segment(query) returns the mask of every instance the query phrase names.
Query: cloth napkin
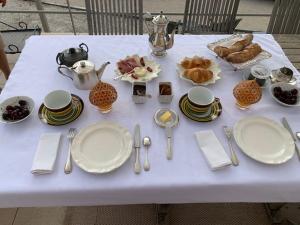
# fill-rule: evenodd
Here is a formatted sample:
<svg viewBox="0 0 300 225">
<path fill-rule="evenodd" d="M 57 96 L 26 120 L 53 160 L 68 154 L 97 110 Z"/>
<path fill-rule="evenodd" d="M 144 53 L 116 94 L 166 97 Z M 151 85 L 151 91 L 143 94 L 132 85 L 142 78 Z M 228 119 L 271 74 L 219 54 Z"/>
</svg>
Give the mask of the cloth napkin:
<svg viewBox="0 0 300 225">
<path fill-rule="evenodd" d="M 33 164 L 31 169 L 31 173 L 36 174 L 44 174 L 51 173 L 53 170 L 54 164 L 56 159 L 59 146 L 60 139 L 61 137 L 61 133 L 46 133 L 41 135 L 36 152 L 34 157 Z"/>
<path fill-rule="evenodd" d="M 231 161 L 220 142 L 219 141 L 212 130 L 208 130 L 206 131 L 199 131 L 195 133 L 196 138 L 199 146 L 202 151 L 212 170 L 214 170 L 222 168 L 226 166 L 231 165 Z"/>
</svg>

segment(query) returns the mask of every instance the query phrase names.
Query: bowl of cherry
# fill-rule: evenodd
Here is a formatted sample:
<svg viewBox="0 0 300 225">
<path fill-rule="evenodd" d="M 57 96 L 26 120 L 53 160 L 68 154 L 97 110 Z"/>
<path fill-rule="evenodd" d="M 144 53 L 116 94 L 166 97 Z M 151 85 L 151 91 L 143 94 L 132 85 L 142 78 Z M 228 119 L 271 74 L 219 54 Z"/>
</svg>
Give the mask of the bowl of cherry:
<svg viewBox="0 0 300 225">
<path fill-rule="evenodd" d="M 24 96 L 16 96 L 7 99 L 0 104 L 0 122 L 3 123 L 9 124 L 13 123 L 17 123 L 23 121 L 29 117 L 32 113 L 34 109 L 34 101 L 30 97 Z"/>
<path fill-rule="evenodd" d="M 271 95 L 275 101 L 284 106 L 300 106 L 300 103 L 299 98 L 300 98 L 299 94 L 299 90 L 297 86 L 282 82 L 283 83 L 279 82 L 281 83 L 276 83 L 270 86 L 270 91 Z"/>
</svg>

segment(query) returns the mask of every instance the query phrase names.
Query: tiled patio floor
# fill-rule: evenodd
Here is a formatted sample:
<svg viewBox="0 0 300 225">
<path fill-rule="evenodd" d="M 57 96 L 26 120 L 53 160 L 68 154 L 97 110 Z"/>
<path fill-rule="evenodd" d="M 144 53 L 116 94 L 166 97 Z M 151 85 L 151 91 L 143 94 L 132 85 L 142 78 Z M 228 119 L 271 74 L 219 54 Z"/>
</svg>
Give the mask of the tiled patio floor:
<svg viewBox="0 0 300 225">
<path fill-rule="evenodd" d="M 29 208 L 7 209 L 0 209 L 0 225 L 95 225 L 156 225 L 156 209 L 155 205 L 122 205 L 124 206 L 80 207 L 67 207 L 45 208 Z M 170 205 L 169 212 L 165 224 L 174 225 L 271 225 L 266 214 L 262 204 L 229 204 L 224 203 L 220 204 L 190 204 Z"/>
</svg>

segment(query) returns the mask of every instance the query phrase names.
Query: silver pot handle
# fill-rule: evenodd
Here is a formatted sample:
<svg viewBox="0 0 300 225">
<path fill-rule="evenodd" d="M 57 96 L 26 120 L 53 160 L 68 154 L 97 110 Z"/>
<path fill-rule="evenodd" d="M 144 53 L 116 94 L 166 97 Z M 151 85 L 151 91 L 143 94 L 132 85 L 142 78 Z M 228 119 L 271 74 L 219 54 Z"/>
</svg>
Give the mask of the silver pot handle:
<svg viewBox="0 0 300 225">
<path fill-rule="evenodd" d="M 72 72 L 74 71 L 70 68 L 64 65 L 62 65 L 58 67 L 58 71 L 60 74 L 69 78 L 72 80 L 73 80 L 73 76 L 72 78 L 71 76 L 66 74 L 61 71 L 61 69 L 66 69 Z"/>
</svg>

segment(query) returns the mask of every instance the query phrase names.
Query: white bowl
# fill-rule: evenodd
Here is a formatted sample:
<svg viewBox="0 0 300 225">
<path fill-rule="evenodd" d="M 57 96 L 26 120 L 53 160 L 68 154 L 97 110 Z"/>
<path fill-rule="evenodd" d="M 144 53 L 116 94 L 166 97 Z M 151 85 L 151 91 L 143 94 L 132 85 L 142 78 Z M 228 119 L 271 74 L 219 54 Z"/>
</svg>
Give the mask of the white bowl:
<svg viewBox="0 0 300 225">
<path fill-rule="evenodd" d="M 278 82 L 280 83 L 276 83 L 272 85 L 271 85 L 269 90 L 272 97 L 275 101 L 284 106 L 291 107 L 299 107 L 300 105 L 300 91 L 298 87 L 297 86 L 282 82 Z M 296 89 L 298 90 L 297 103 L 293 105 L 287 104 L 283 102 L 282 102 L 274 96 L 273 89 L 276 87 L 281 87 L 283 91 L 289 90 Z"/>
<path fill-rule="evenodd" d="M 0 121 L 1 123 L 10 124 L 18 123 L 25 120 L 26 119 L 31 115 L 34 110 L 34 102 L 32 98 L 25 96 L 14 96 L 16 97 L 12 97 L 5 100 L 0 104 Z M 2 116 L 5 111 L 6 111 L 6 107 L 9 105 L 16 106 L 14 105 L 18 105 L 18 103 L 20 100 L 24 100 L 27 102 L 29 111 L 29 115 L 25 117 L 24 118 L 19 120 L 11 121 L 4 120 Z"/>
</svg>

